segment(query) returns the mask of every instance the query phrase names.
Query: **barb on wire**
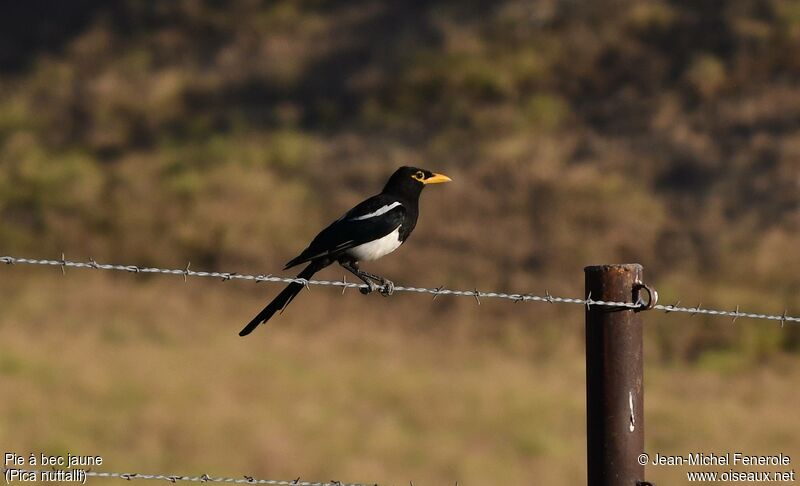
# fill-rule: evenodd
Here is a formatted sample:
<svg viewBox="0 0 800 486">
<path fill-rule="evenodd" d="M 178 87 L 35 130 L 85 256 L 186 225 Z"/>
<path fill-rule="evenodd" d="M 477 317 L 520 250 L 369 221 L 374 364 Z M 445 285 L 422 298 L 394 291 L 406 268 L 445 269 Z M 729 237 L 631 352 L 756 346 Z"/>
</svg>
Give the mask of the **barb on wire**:
<svg viewBox="0 0 800 486">
<path fill-rule="evenodd" d="M 732 324 L 735 324 L 736 320 L 740 317 L 740 311 L 739 313 L 740 307 L 741 306 L 737 305 L 734 313 L 733 314 Z"/>
<path fill-rule="evenodd" d="M 240 478 L 224 477 L 215 477 L 205 474 L 198 476 L 187 476 L 171 474 L 151 474 L 108 472 L 86 470 L 82 472 L 85 477 L 112 478 L 127 480 L 159 480 L 174 483 L 179 481 L 188 482 L 213 483 L 242 484 L 253 484 L 283 486 L 378 486 L 377 483 L 366 484 L 362 483 L 345 483 L 335 480 L 324 482 L 301 481 L 299 477 L 293 480 L 258 479 L 248 475 L 244 475 Z M 28 469 L 13 469 L 19 473 L 34 474 L 36 478 L 40 478 L 42 473 L 47 474 L 53 472 L 48 470 Z M 10 469 L 4 469 L 4 477 Z"/>
<path fill-rule="evenodd" d="M 346 288 L 367 288 L 366 284 L 351 283 L 346 281 L 310 280 L 299 278 L 280 277 L 271 275 L 254 275 L 231 272 L 192 271 L 187 264 L 186 268 L 168 269 L 152 267 L 140 267 L 135 265 L 103 264 L 95 262 L 81 262 L 66 260 L 63 255 L 61 260 L 23 258 L 10 256 L 0 256 L 0 263 L 53 266 L 77 268 L 87 268 L 142 273 L 176 275 L 186 277 L 195 277 L 218 278 L 224 281 L 235 280 L 246 280 L 258 282 L 299 283 L 308 289 L 312 285 L 329 286 Z M 531 294 L 496 292 L 484 292 L 476 290 L 457 290 L 441 287 L 429 288 L 397 285 L 393 291 L 431 294 L 436 298 L 443 295 L 463 297 L 472 297 L 479 303 L 481 298 L 494 298 L 511 300 L 515 302 L 540 302 L 570 304 L 585 306 L 597 306 L 643 310 L 646 306 L 639 302 L 620 302 L 596 300 L 589 295 L 586 299 L 554 296 L 546 290 L 544 296 Z M 800 322 L 800 317 L 788 315 L 786 310 L 780 315 L 744 312 L 730 311 L 702 308 L 700 304 L 694 308 L 680 307 L 680 300 L 673 305 L 657 304 L 651 307 L 669 313 L 675 312 L 742 318 L 778 321 L 782 325 L 788 322 Z"/>
<path fill-rule="evenodd" d="M 480 297 L 482 294 L 477 288 L 473 290 L 473 295 L 477 303 L 477 305 L 481 305 Z"/>
<path fill-rule="evenodd" d="M 663 306 L 665 313 L 671 313 L 673 308 L 677 308 L 680 304 L 681 302 L 679 299 L 675 304 L 671 305 Z M 653 307 L 655 308 L 660 307 L 657 305 Z M 737 308 L 737 313 L 738 311 L 738 306 Z"/>
</svg>

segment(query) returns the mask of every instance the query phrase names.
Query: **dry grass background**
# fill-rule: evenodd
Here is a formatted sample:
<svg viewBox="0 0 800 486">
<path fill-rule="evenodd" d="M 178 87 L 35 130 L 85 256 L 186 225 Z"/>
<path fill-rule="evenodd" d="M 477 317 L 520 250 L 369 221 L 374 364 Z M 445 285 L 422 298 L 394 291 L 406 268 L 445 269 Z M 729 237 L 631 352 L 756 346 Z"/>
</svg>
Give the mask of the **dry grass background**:
<svg viewBox="0 0 800 486">
<path fill-rule="evenodd" d="M 421 220 L 409 244 L 369 269 L 405 284 L 580 295 L 585 264 L 640 261 L 665 302 L 800 315 L 800 12 L 792 0 L 710 2 L 617 0 L 603 7 L 566 1 L 450 2 L 188 1 L 163 3 L 84 1 L 42 3 L 49 15 L 18 1 L 0 20 L 0 253 L 138 264 L 255 273 L 276 272 L 320 227 L 381 186 L 396 165 L 416 164 L 452 175 L 454 183 L 425 191 Z M 235 333 L 278 290 L 277 286 L 77 271 L 6 266 L 0 269 L 0 447 L 21 452 L 101 454 L 107 469 L 163 472 L 428 484 L 575 483 L 585 478 L 582 308 L 443 298 L 401 294 L 386 299 L 319 288 L 302 295 L 274 324 L 245 340 Z M 649 452 L 783 452 L 799 458 L 796 383 L 800 375 L 800 327 L 681 315 L 647 314 L 647 440 Z M 654 483 L 681 484 L 685 468 L 649 468 Z M 341 278 L 332 268 L 320 277 Z"/>
<path fill-rule="evenodd" d="M 188 281 L 166 277 L 145 278 L 70 271 L 65 278 L 55 269 L 4 268 L 3 294 L 15 304 L 5 310 L 0 325 L 4 343 L 0 363 L 0 387 L 8 392 L 0 403 L 0 431 L 5 449 L 22 452 L 102 454 L 106 470 L 291 478 L 337 479 L 388 484 L 452 484 L 565 484 L 585 481 L 585 408 L 581 308 L 558 310 L 547 323 L 538 318 L 548 305 L 514 306 L 520 325 L 496 322 L 502 303 L 451 302 L 401 294 L 391 299 L 314 288 L 280 318 L 248 340 L 239 338 L 234 331 L 274 288 L 246 283 Z M 795 357 L 773 356 L 767 366 L 666 364 L 649 358 L 646 366 L 647 451 L 680 454 L 690 451 L 800 454 L 796 437 L 800 421 L 795 411 L 800 365 Z M 682 484 L 686 468 L 649 468 L 647 477 L 657 483 Z M 708 323 L 715 333 L 734 334 L 755 323 Z M 647 358 L 657 354 L 650 330 L 671 322 L 652 323 L 648 315 Z"/>
</svg>

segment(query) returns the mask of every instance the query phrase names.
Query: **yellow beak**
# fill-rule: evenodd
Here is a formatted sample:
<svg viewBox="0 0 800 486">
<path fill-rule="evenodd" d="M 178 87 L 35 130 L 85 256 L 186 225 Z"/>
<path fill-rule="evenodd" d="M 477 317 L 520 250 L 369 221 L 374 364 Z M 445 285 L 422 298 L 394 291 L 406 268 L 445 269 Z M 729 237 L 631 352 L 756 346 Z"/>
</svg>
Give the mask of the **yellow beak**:
<svg viewBox="0 0 800 486">
<path fill-rule="evenodd" d="M 441 174 L 435 173 L 430 177 L 423 181 L 424 184 L 432 184 L 449 182 L 452 180 L 448 176 Z"/>
</svg>

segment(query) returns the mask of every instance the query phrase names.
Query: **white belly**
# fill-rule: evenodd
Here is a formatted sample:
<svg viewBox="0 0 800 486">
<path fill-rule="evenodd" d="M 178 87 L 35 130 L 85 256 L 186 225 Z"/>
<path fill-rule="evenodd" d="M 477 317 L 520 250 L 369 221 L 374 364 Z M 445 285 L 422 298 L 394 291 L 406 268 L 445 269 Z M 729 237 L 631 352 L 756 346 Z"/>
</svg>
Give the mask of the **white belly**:
<svg viewBox="0 0 800 486">
<path fill-rule="evenodd" d="M 399 238 L 399 225 L 394 231 L 383 237 L 377 240 L 359 245 L 348 250 L 347 253 L 358 261 L 369 261 L 377 259 L 397 249 L 402 243 Z"/>
</svg>

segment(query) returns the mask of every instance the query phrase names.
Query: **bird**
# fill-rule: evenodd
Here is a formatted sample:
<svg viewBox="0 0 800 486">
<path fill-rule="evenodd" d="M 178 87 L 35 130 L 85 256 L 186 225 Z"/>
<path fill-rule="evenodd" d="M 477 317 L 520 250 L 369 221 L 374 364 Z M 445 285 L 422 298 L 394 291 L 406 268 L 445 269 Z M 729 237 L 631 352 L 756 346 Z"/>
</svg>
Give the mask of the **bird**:
<svg viewBox="0 0 800 486">
<path fill-rule="evenodd" d="M 376 260 L 396 250 L 407 240 L 416 225 L 419 213 L 419 198 L 424 187 L 431 184 L 450 182 L 451 178 L 446 175 L 414 167 L 404 166 L 397 169 L 390 177 L 380 193 L 370 197 L 352 208 L 320 232 L 300 254 L 286 263 L 284 270 L 305 263 L 309 263 L 295 278 L 306 281 L 319 271 L 335 262 L 362 280 L 367 286 L 359 288 L 362 294 L 369 294 L 378 288 L 383 296 L 391 295 L 394 289 L 394 283 L 383 277 L 365 272 L 359 268 L 359 262 Z M 278 311 L 282 312 L 304 287 L 304 283 L 292 282 L 279 294 L 238 333 L 245 337 L 261 324 L 266 322 Z"/>
</svg>

